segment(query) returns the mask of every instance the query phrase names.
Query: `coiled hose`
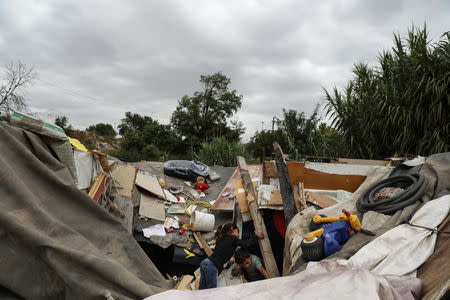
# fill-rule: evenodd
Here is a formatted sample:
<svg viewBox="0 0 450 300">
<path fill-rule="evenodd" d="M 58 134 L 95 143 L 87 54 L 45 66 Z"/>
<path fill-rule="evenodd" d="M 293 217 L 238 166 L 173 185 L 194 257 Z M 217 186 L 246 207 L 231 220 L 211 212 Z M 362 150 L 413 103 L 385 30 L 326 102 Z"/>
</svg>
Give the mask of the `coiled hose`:
<svg viewBox="0 0 450 300">
<path fill-rule="evenodd" d="M 374 211 L 385 214 L 392 214 L 419 200 L 425 192 L 428 185 L 428 181 L 423 175 L 415 174 L 410 175 L 406 174 L 407 175 L 400 175 L 387 178 L 378 182 L 367 189 L 361 197 L 357 201 L 356 206 L 359 212 Z M 374 196 L 385 187 L 400 187 L 405 190 L 394 196 L 383 200 L 375 201 Z"/>
</svg>

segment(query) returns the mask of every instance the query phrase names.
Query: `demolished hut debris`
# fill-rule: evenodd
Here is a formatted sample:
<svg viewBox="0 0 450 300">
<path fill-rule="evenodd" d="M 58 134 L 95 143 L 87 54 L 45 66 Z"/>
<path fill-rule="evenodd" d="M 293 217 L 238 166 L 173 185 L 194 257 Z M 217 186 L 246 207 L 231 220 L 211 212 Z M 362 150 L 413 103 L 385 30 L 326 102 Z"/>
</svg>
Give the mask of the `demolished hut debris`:
<svg viewBox="0 0 450 300">
<path fill-rule="evenodd" d="M 378 161 L 338 159 L 327 162 L 300 162 L 286 160 L 279 145 L 274 145 L 276 160 L 248 166 L 243 157 L 238 157 L 238 168 L 228 168 L 183 161 L 124 163 L 97 151 L 86 151 L 80 143 L 69 139 L 56 128 L 21 114 L 16 114 L 10 124 L 0 123 L 1 151 L 6 176 L 2 176 L 2 211 L 0 219 L 7 233 L 4 237 L 4 254 L 10 258 L 4 267 L 12 276 L 0 275 L 0 282 L 10 294 L 27 298 L 66 295 L 76 298 L 88 298 L 108 295 L 109 299 L 158 298 L 183 299 L 229 297 L 234 294 L 251 299 L 261 299 L 279 291 L 284 297 L 319 295 L 330 297 L 350 288 L 363 297 L 373 295 L 395 299 L 410 297 L 438 298 L 446 292 L 450 273 L 448 260 L 441 260 L 447 246 L 450 176 L 450 153 L 437 154 L 400 163 L 392 160 Z M 232 265 L 218 276 L 218 289 L 199 291 L 200 263 L 215 252 L 214 234 L 218 226 L 232 221 L 239 229 L 239 238 L 248 239 L 255 231 L 264 233 L 264 238 L 248 252 L 262 258 L 265 268 L 272 279 L 244 285 L 245 276 L 233 276 L 236 265 Z M 310 256 L 312 241 L 318 241 L 322 255 L 316 257 Z M 20 264 L 27 260 L 31 272 L 21 273 L 14 267 Z M 40 282 L 32 281 L 30 275 L 39 273 L 46 274 Z M 332 291 L 323 284 L 325 279 L 337 289 Z M 32 250 L 44 247 L 48 250 L 38 254 Z M 85 279 L 81 285 L 78 273 Z M 354 277 L 365 278 L 355 283 Z M 438 278 L 434 269 L 440 270 Z M 13 254 L 6 249 L 15 249 Z"/>
</svg>

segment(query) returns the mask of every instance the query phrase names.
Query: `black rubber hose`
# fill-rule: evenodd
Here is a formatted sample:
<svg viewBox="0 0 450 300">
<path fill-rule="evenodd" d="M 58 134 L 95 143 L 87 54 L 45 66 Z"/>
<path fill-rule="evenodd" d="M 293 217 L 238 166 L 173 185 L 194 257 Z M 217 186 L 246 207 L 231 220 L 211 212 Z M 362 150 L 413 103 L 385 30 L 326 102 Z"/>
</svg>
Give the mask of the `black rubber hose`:
<svg viewBox="0 0 450 300">
<path fill-rule="evenodd" d="M 410 175 L 406 174 L 407 175 L 400 175 L 387 178 L 378 182 L 367 189 L 357 201 L 356 206 L 359 212 L 374 211 L 385 214 L 392 214 L 419 200 L 425 192 L 428 185 L 428 182 L 423 175 L 417 174 Z M 392 197 L 382 200 L 376 202 L 374 199 L 375 194 L 385 187 L 400 187 L 404 188 L 404 191 Z"/>
</svg>

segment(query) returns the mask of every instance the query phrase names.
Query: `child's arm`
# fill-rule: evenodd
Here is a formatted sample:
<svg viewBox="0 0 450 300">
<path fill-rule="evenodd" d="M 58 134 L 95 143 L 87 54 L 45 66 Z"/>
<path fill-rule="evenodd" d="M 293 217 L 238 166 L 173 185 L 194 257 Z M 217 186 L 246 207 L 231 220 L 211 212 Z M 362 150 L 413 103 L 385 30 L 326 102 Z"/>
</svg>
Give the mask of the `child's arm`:
<svg viewBox="0 0 450 300">
<path fill-rule="evenodd" d="M 263 276 L 267 279 L 270 279 L 271 278 L 263 266 L 260 266 L 258 269 Z"/>
</svg>

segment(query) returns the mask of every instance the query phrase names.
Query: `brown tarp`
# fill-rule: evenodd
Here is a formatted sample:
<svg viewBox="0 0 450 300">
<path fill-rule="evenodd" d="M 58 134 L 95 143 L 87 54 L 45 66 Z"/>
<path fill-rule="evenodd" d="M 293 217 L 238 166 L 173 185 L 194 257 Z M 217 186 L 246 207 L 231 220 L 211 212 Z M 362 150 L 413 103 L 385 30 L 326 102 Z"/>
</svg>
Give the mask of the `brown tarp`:
<svg viewBox="0 0 450 300">
<path fill-rule="evenodd" d="M 55 299 L 102 299 L 107 290 L 117 299 L 131 299 L 142 298 L 165 290 L 170 287 L 133 238 L 120 223 L 84 193 L 77 189 L 67 168 L 54 157 L 38 135 L 0 122 L 0 267 L 0 298 Z"/>
</svg>

